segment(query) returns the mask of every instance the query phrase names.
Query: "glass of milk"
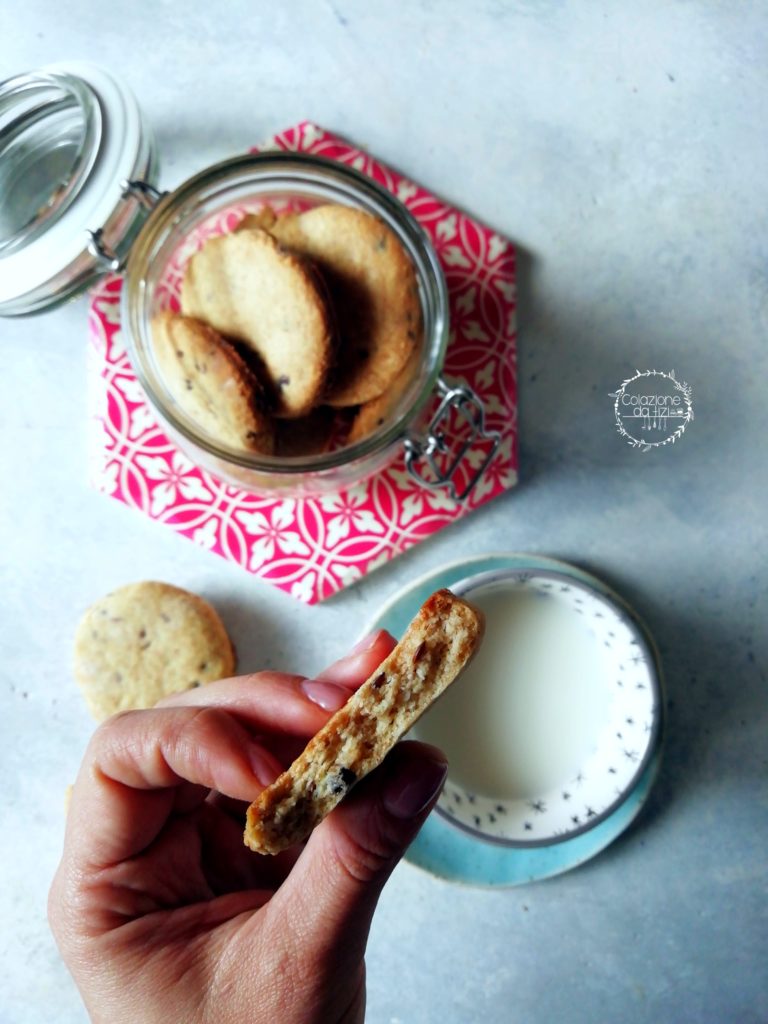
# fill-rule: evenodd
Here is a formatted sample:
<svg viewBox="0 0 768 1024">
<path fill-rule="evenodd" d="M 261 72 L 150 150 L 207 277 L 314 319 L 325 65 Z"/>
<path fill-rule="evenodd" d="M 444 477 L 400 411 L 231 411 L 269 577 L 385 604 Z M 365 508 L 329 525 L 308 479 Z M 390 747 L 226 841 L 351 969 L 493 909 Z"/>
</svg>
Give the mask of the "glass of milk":
<svg viewBox="0 0 768 1024">
<path fill-rule="evenodd" d="M 487 623 L 483 644 L 467 669 L 420 721 L 413 735 L 443 749 L 449 757 L 449 777 L 438 808 L 458 825 L 491 840 L 542 845 L 585 830 L 606 817 L 630 791 L 650 753 L 656 730 L 656 690 L 654 668 L 642 631 L 622 607 L 576 579 L 550 570 L 532 573 L 502 570 L 473 577 L 450 588 L 483 610 Z"/>
</svg>

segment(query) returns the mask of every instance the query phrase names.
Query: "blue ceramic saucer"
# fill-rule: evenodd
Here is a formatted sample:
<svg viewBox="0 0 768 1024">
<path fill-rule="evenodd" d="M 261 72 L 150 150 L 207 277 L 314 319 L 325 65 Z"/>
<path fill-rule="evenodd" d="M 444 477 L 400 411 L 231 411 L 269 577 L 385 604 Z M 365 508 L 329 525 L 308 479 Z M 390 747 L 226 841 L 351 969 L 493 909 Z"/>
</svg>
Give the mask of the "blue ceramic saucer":
<svg viewBox="0 0 768 1024">
<path fill-rule="evenodd" d="M 563 873 L 594 857 L 626 830 L 644 805 L 658 772 L 661 756 L 663 733 L 664 705 L 663 691 L 659 706 L 659 725 L 642 769 L 633 781 L 632 788 L 614 810 L 588 830 L 543 846 L 508 846 L 488 841 L 458 827 L 444 814 L 432 813 L 406 855 L 408 861 L 436 876 L 463 884 L 490 887 L 515 886 Z M 398 636 L 402 634 L 418 608 L 435 589 L 451 586 L 476 574 L 507 570 L 556 573 L 570 578 L 620 609 L 642 634 L 653 659 L 656 676 L 661 687 L 661 673 L 657 651 L 646 629 L 623 599 L 599 580 L 574 566 L 541 556 L 524 554 L 494 554 L 455 562 L 410 583 L 393 597 L 368 626 L 369 630 L 383 628 Z"/>
</svg>

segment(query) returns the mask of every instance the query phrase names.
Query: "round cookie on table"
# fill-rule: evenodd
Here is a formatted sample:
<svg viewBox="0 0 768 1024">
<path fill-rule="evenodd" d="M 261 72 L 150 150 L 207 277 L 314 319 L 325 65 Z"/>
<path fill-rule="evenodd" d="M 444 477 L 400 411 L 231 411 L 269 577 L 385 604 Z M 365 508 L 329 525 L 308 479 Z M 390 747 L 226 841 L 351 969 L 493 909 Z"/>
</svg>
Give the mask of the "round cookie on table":
<svg viewBox="0 0 768 1024">
<path fill-rule="evenodd" d="M 236 657 L 233 645 L 219 616 L 210 604 L 195 594 L 163 582 L 145 581 L 124 586 L 106 595 L 88 608 L 78 626 L 75 637 L 74 672 L 90 711 L 96 719 L 102 720 L 119 711 L 152 707 L 163 697 L 232 675 L 236 667 Z"/>
</svg>

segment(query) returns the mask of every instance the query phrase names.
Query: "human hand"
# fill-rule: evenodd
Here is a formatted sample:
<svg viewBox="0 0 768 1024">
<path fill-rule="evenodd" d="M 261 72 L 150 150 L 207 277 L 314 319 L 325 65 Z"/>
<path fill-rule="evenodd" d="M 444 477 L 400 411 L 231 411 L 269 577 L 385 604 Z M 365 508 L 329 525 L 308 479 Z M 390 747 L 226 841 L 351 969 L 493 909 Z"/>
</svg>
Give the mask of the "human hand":
<svg viewBox="0 0 768 1024">
<path fill-rule="evenodd" d="M 145 1024 L 350 1024 L 363 1021 L 365 1001 L 364 953 L 370 924 L 382 887 L 436 801 L 446 773 L 444 757 L 432 747 L 414 742 L 400 743 L 315 831 L 305 845 L 271 858 L 252 853 L 242 843 L 245 808 L 277 776 L 392 649 L 395 640 L 381 630 L 313 680 L 271 671 L 225 680 L 171 697 L 152 710 L 121 713 L 106 721 L 93 735 L 76 781 L 67 822 L 63 856 L 49 894 L 49 918 L 54 935 L 94 1022 Z"/>
</svg>

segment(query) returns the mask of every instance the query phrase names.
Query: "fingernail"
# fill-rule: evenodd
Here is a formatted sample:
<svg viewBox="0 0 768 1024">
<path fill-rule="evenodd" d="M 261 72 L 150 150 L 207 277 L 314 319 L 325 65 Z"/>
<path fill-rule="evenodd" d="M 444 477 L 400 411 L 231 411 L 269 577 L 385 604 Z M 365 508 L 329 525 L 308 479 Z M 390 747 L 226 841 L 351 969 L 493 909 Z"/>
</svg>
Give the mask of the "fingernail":
<svg viewBox="0 0 768 1024">
<path fill-rule="evenodd" d="M 271 785 L 279 775 L 281 771 L 279 765 L 277 765 L 273 756 L 266 751 L 259 745 L 251 745 L 248 751 L 248 755 L 253 773 L 255 777 L 261 785 L 265 787 Z"/>
<path fill-rule="evenodd" d="M 322 681 L 330 679 L 336 681 L 334 678 L 349 671 L 354 671 L 357 667 L 357 659 L 372 649 L 382 632 L 378 630 L 360 639 L 351 649 L 348 653 L 318 674 L 315 679 Z"/>
<path fill-rule="evenodd" d="M 376 630 L 361 638 L 351 649 L 348 656 L 360 654 L 372 649 L 376 642 L 380 634 L 381 630 Z"/>
<path fill-rule="evenodd" d="M 300 686 L 307 698 L 326 711 L 335 711 L 344 706 L 350 695 L 350 689 L 330 682 L 308 679 L 301 682 Z"/>
<path fill-rule="evenodd" d="M 385 787 L 382 798 L 386 810 L 395 817 L 405 819 L 419 815 L 440 791 L 447 775 L 448 766 L 446 762 L 422 758 L 416 763 L 404 763 Z"/>
</svg>

